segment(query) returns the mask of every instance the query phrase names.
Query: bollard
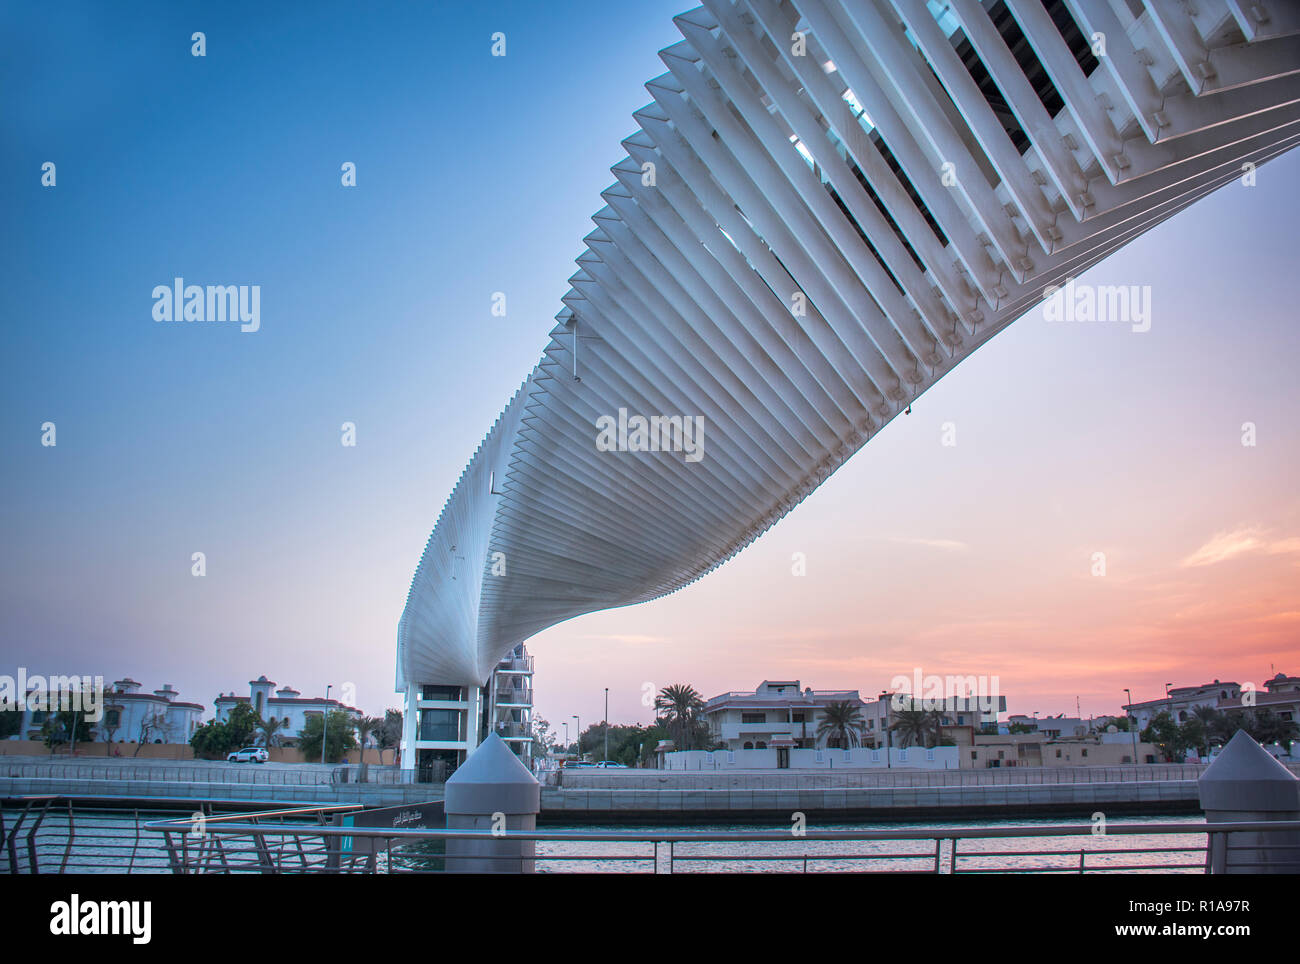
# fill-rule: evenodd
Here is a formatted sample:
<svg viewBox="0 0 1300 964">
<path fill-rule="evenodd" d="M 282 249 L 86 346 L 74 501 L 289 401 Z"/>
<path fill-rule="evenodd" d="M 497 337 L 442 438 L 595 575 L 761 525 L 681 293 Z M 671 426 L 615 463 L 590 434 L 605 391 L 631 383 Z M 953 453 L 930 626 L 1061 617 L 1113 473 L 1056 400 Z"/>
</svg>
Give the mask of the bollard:
<svg viewBox="0 0 1300 964">
<path fill-rule="evenodd" d="M 496 733 L 492 733 L 445 782 L 446 827 L 450 829 L 533 831 L 536 827 L 536 816 L 540 809 L 540 785 L 524 764 Z M 447 839 L 445 869 L 451 873 L 534 873 L 535 842 L 531 840 L 484 839 L 467 840 Z"/>
<path fill-rule="evenodd" d="M 1198 780 L 1199 798 L 1208 823 L 1292 821 L 1300 820 L 1300 780 L 1243 731 L 1238 731 Z M 1300 873 L 1300 830 L 1208 834 L 1208 869 L 1213 874 Z"/>
</svg>

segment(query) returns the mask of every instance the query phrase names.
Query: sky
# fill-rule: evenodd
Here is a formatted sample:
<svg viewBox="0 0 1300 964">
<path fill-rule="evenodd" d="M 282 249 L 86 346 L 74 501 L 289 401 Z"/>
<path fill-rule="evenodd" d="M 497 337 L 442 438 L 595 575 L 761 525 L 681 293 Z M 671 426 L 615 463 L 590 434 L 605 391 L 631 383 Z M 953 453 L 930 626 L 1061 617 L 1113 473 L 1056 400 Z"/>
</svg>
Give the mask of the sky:
<svg viewBox="0 0 1300 964">
<path fill-rule="evenodd" d="M 0 17 L 0 513 L 0 671 L 127 676 L 204 704 L 262 674 L 313 696 L 349 683 L 366 712 L 401 705 L 393 686 L 396 630 L 411 578 L 437 514 L 478 441 L 538 358 L 620 148 L 685 4 L 673 3 L 312 4 L 311 12 L 262 4 L 4 5 Z M 1290 290 L 1297 266 L 1300 155 L 1261 166 L 1255 186 L 1233 184 L 1132 243 L 1079 280 L 1150 287 L 1151 330 L 1106 323 L 1052 323 L 1033 311 L 961 364 L 755 545 L 702 581 L 655 603 L 580 617 L 534 636 L 537 712 L 553 725 L 603 718 L 606 686 L 611 722 L 650 722 L 646 691 L 690 683 L 706 697 L 776 678 L 876 695 L 898 674 L 994 675 L 1012 713 L 1115 713 L 1128 686 L 1138 700 L 1211 678 L 1260 683 L 1278 669 L 1300 674 L 1299 329 Z M 193 284 L 261 285 L 260 328 L 156 323 L 152 290 L 178 276 Z M 191 56 L 193 32 L 205 32 L 206 57 Z M 493 292 L 507 294 L 506 317 L 491 314 Z M 506 57 L 490 56 L 495 31 L 506 34 Z M 340 445 L 342 423 L 356 425 L 356 446 Z M 356 186 L 341 185 L 343 163 L 355 164 Z M 44 163 L 55 163 L 55 186 L 41 185 Z M 56 445 L 41 445 L 45 422 L 55 423 Z M 193 553 L 204 552 L 206 575 L 192 575 Z"/>
</svg>

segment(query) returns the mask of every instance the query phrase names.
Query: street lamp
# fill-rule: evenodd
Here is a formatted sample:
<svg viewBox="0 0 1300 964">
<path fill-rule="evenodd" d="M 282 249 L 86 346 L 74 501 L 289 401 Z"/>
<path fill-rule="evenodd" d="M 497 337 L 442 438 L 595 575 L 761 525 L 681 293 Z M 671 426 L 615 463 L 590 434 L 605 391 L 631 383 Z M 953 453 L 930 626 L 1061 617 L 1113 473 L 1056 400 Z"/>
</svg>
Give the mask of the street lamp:
<svg viewBox="0 0 1300 964">
<path fill-rule="evenodd" d="M 892 753 L 892 731 L 889 724 L 889 706 L 885 701 L 889 694 L 883 690 L 880 696 L 880 701 L 885 704 L 884 721 L 884 725 L 886 740 L 886 758 L 887 768 L 892 768 L 892 763 L 891 759 Z"/>
<path fill-rule="evenodd" d="M 581 735 L 580 718 L 576 713 L 573 717 L 575 721 L 576 745 L 578 761 L 581 762 Z"/>
<path fill-rule="evenodd" d="M 327 733 L 328 711 L 329 694 L 333 684 L 327 684 L 327 688 L 324 706 L 322 712 L 322 738 L 321 761 L 323 766 L 325 762 L 326 739 Z"/>
<path fill-rule="evenodd" d="M 608 700 L 609 688 L 605 687 L 605 718 L 603 722 L 604 736 L 604 760 L 609 761 L 608 740 L 609 735 L 608 728 Z"/>
<path fill-rule="evenodd" d="M 1125 688 L 1126 695 L 1128 696 L 1128 703 L 1126 706 L 1126 713 L 1128 717 L 1133 749 L 1133 762 L 1135 766 L 1138 761 L 1137 739 L 1136 726 L 1136 718 L 1133 714 L 1131 708 L 1133 703 L 1130 688 Z"/>
<path fill-rule="evenodd" d="M 567 721 L 563 721 L 562 725 L 564 729 L 565 736 L 564 741 L 565 750 L 564 751 L 566 760 L 567 762 L 569 741 L 568 726 Z"/>
</svg>

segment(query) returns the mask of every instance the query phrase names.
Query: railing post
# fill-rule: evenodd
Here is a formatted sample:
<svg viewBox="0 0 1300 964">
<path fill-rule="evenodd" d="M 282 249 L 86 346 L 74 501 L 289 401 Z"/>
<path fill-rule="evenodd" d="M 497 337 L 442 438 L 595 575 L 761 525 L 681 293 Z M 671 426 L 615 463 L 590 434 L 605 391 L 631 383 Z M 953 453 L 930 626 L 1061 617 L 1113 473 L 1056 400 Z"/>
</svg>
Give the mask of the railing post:
<svg viewBox="0 0 1300 964">
<path fill-rule="evenodd" d="M 1243 731 L 1238 731 L 1198 780 L 1199 797 L 1208 824 L 1231 822 L 1267 822 L 1300 820 L 1300 780 Z M 1236 832 L 1236 845 L 1230 845 L 1225 832 L 1210 833 L 1207 839 L 1207 849 L 1216 837 L 1221 839 L 1221 859 L 1212 852 L 1210 856 L 1211 873 L 1249 874 L 1254 873 L 1300 873 L 1300 830 Z"/>
<path fill-rule="evenodd" d="M 540 785 L 516 755 L 496 733 L 492 733 L 446 781 L 444 809 L 447 828 L 487 831 L 531 832 L 536 830 L 536 817 L 540 809 Z M 462 839 L 448 838 L 446 845 L 446 870 L 453 873 L 533 873 L 535 869 L 535 839 Z"/>
</svg>

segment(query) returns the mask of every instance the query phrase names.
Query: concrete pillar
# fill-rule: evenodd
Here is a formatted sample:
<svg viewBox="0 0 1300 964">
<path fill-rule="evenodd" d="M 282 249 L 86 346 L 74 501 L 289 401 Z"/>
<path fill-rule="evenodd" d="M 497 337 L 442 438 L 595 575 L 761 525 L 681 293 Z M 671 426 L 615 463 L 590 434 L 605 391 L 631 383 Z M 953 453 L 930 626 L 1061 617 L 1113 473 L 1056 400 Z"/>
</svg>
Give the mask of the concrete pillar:
<svg viewBox="0 0 1300 964">
<path fill-rule="evenodd" d="M 1243 731 L 1238 731 L 1202 775 L 1198 784 L 1200 803 L 1206 814 L 1207 823 L 1290 821 L 1300 820 L 1300 780 Z M 1300 831 L 1263 831 L 1210 835 L 1209 872 L 1219 874 L 1300 873 Z"/>
<path fill-rule="evenodd" d="M 500 827 L 506 830 L 534 830 L 540 806 L 540 785 L 529 770 L 500 737 L 493 732 L 467 759 L 445 783 L 446 828 L 491 831 Z M 535 842 L 501 839 L 449 840 L 446 845 L 446 871 L 455 873 L 534 873 Z"/>
<path fill-rule="evenodd" d="M 409 683 L 405 690 L 404 699 L 402 736 L 399 744 L 400 756 L 400 769 L 409 771 L 415 769 L 417 757 L 416 745 L 419 719 L 418 700 L 421 688 L 415 683 Z"/>
</svg>

